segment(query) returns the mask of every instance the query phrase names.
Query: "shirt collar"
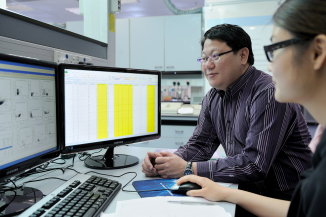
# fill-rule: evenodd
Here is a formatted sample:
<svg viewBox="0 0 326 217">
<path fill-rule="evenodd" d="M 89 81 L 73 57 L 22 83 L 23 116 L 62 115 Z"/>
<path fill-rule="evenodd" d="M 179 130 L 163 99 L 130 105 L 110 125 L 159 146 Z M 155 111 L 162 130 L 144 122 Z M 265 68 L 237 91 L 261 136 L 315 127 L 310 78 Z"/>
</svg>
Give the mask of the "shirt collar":
<svg viewBox="0 0 326 217">
<path fill-rule="evenodd" d="M 256 68 L 251 65 L 249 65 L 249 66 L 245 73 L 238 78 L 235 82 L 230 85 L 226 91 L 217 89 L 218 94 L 223 98 L 225 96 L 228 100 L 237 95 L 245 86 L 245 85 L 250 78 L 255 69 Z"/>
</svg>

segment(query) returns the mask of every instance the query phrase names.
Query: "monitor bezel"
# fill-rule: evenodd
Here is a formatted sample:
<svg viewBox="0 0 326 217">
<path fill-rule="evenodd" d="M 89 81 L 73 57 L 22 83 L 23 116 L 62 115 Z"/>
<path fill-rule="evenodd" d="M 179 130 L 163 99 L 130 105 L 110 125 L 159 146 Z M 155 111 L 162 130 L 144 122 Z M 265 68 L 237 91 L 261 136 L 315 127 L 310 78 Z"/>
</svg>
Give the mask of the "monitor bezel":
<svg viewBox="0 0 326 217">
<path fill-rule="evenodd" d="M 91 150 L 105 148 L 113 148 L 119 146 L 130 144 L 143 142 L 158 139 L 161 137 L 161 90 L 161 78 L 162 76 L 160 71 L 126 68 L 111 67 L 99 66 L 85 65 L 63 64 L 59 64 L 58 67 L 59 79 L 59 83 L 62 88 L 60 90 L 60 95 L 59 99 L 61 108 L 60 109 L 61 112 L 60 117 L 62 118 L 60 122 L 62 131 L 61 130 L 63 148 L 62 149 L 62 154 L 67 154 L 74 153 Z M 97 142 L 90 143 L 70 146 L 66 147 L 65 140 L 65 114 L 64 116 L 65 106 L 64 98 L 65 94 L 64 75 L 66 69 L 87 70 L 101 71 L 114 72 L 128 73 L 151 74 L 158 75 L 158 98 L 157 102 L 158 110 L 157 118 L 158 122 L 158 133 L 156 134 L 139 136 L 130 138 L 126 138 L 113 140 Z"/>
<path fill-rule="evenodd" d="M 61 145 L 60 144 L 61 142 L 60 137 L 61 139 L 59 127 L 60 125 L 58 120 L 62 120 L 59 116 L 59 102 L 58 98 L 59 94 L 59 88 L 57 64 L 55 62 L 51 62 L 40 60 L 33 58 L 23 57 L 11 55 L 0 53 L 0 59 L 2 60 L 21 63 L 34 65 L 52 68 L 54 68 L 55 72 L 55 86 L 56 100 L 55 98 L 56 104 L 56 111 L 57 119 L 56 117 L 57 139 L 57 149 L 52 151 L 24 161 L 14 165 L 5 168 L 0 170 L 0 181 L 5 180 L 17 175 L 25 172 L 32 168 L 34 168 L 42 164 L 59 156 L 60 154 Z"/>
</svg>

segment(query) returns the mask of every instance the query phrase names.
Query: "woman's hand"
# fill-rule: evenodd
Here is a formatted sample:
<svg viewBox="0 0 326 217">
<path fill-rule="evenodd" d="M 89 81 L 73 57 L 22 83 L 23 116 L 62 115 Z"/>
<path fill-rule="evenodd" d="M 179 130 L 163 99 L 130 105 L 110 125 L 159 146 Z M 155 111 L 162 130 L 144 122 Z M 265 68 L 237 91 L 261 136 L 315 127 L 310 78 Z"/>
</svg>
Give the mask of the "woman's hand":
<svg viewBox="0 0 326 217">
<path fill-rule="evenodd" d="M 181 178 L 177 181 L 177 184 L 180 185 L 185 182 L 190 182 L 195 183 L 201 186 L 203 188 L 199 190 L 192 190 L 187 192 L 188 197 L 189 196 L 198 197 L 196 196 L 203 197 L 210 201 L 219 201 L 224 200 L 228 193 L 229 189 L 229 188 L 220 185 L 207 178 L 194 175 L 188 175 Z"/>
<path fill-rule="evenodd" d="M 187 192 L 187 196 L 196 196 L 203 197 L 208 200 L 213 201 L 225 201 L 233 203 L 239 205 L 248 211 L 252 213 L 257 216 L 287 216 L 290 204 L 290 201 L 285 201 L 277 199 L 267 197 L 240 190 L 230 188 L 222 186 L 214 182 L 207 178 L 201 177 L 194 175 L 188 175 L 181 178 L 177 181 L 177 184 L 180 185 L 185 182 L 189 182 L 196 183 L 203 188 L 199 190 L 192 190 Z"/>
</svg>

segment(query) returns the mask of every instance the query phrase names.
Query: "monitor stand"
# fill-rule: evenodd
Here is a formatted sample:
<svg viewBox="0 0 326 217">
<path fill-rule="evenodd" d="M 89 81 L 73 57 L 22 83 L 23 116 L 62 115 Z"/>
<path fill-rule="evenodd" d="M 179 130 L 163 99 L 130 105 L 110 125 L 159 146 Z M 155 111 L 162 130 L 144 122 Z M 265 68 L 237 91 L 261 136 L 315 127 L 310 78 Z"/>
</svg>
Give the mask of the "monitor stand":
<svg viewBox="0 0 326 217">
<path fill-rule="evenodd" d="M 15 198 L 15 193 L 12 191 L 8 191 L 2 194 L 0 194 L 0 207 L 5 208 L 3 207 L 5 204 L 9 204 L 1 213 L 0 211 L 0 216 L 4 217 L 5 216 L 14 216 L 19 215 L 19 214 L 27 209 L 34 204 L 42 199 L 44 195 L 43 194 L 40 190 L 34 188 L 28 187 L 23 187 L 14 191 L 16 191 L 16 196 Z"/>
<path fill-rule="evenodd" d="M 85 166 L 89 168 L 98 169 L 118 169 L 130 167 L 138 164 L 139 163 L 139 159 L 137 157 L 129 155 L 119 154 L 114 154 L 114 147 L 109 147 L 111 148 L 108 148 L 105 154 L 96 156 L 90 157 L 85 160 Z"/>
</svg>

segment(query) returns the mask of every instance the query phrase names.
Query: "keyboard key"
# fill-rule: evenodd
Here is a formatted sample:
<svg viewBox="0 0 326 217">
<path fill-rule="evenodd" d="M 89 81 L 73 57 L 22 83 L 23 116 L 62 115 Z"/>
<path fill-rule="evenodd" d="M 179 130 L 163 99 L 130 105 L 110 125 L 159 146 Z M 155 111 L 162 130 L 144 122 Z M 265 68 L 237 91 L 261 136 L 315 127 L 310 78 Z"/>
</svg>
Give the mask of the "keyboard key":
<svg viewBox="0 0 326 217">
<path fill-rule="evenodd" d="M 46 209 L 52 208 L 51 207 L 55 204 L 51 203 L 47 202 L 48 203 L 45 203 L 42 207 Z"/>
<path fill-rule="evenodd" d="M 35 211 L 33 214 L 37 216 L 41 216 L 43 213 L 39 211 Z"/>
<path fill-rule="evenodd" d="M 100 192 L 104 192 L 105 190 L 105 188 L 101 188 L 97 190 Z"/>
<path fill-rule="evenodd" d="M 95 194 L 93 192 L 89 192 L 86 196 L 86 197 L 90 198 Z"/>
<path fill-rule="evenodd" d="M 80 194 L 83 195 L 87 194 L 88 192 L 84 190 L 82 190 Z"/>
<path fill-rule="evenodd" d="M 60 204 L 56 206 L 56 208 L 61 209 L 64 207 L 62 204 Z"/>
<path fill-rule="evenodd" d="M 99 198 L 100 194 L 94 194 L 91 198 L 91 200 L 95 200 Z"/>
<path fill-rule="evenodd" d="M 90 208 L 84 215 L 84 217 L 91 217 L 96 213 L 96 209 L 94 208 Z"/>
<path fill-rule="evenodd" d="M 68 186 L 75 188 L 81 183 L 79 180 L 74 181 L 72 184 L 71 184 Z"/>
<path fill-rule="evenodd" d="M 64 208 L 60 211 L 67 212 L 69 211 L 69 209 L 65 207 L 66 208 Z M 60 212 L 59 213 L 60 215 Z"/>
<path fill-rule="evenodd" d="M 70 212 L 74 212 L 74 213 L 78 211 L 79 210 L 75 207 L 72 207 L 70 210 Z"/>
<path fill-rule="evenodd" d="M 97 210 L 99 207 L 99 205 L 94 205 L 90 208 L 93 208 Z"/>
<path fill-rule="evenodd" d="M 56 213 L 60 211 L 60 208 L 56 207 L 51 210 L 52 211 L 56 212 Z"/>
<path fill-rule="evenodd" d="M 86 205 L 82 206 L 87 208 L 87 209 L 92 206 L 91 205 L 90 203 L 89 205 Z"/>
<path fill-rule="evenodd" d="M 114 189 L 117 187 L 117 183 L 112 183 L 109 187 L 109 188 Z"/>
</svg>

